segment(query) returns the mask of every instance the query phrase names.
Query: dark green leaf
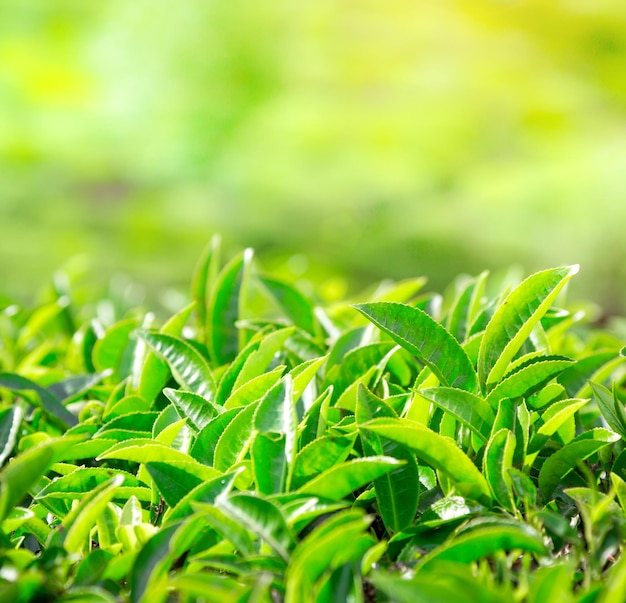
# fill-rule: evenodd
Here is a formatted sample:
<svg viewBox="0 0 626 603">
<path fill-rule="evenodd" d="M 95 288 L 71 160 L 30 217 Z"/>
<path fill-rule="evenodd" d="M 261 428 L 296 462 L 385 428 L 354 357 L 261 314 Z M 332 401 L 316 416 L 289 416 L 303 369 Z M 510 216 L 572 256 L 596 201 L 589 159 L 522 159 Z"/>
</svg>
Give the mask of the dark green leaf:
<svg viewBox="0 0 626 603">
<path fill-rule="evenodd" d="M 76 417 L 64 407 L 60 400 L 53 395 L 47 390 L 29 379 L 13 373 L 0 373 L 0 386 L 15 391 L 34 391 L 38 396 L 42 407 L 49 415 L 57 420 L 62 426 L 66 427 L 76 425 L 78 421 Z"/>
<path fill-rule="evenodd" d="M 163 462 L 147 462 L 145 466 L 161 495 L 169 507 L 173 507 L 179 503 L 190 491 L 203 482 L 203 479 L 192 473 L 185 470 L 184 466 Z"/>
<path fill-rule="evenodd" d="M 620 436 L 605 429 L 597 428 L 583 433 L 553 454 L 545 461 L 540 470 L 538 484 L 544 498 L 549 497 L 560 482 L 576 467 L 577 463 L 584 460 L 595 453 L 618 440 Z"/>
<path fill-rule="evenodd" d="M 4 464 L 5 460 L 9 457 L 16 443 L 19 430 L 23 415 L 21 408 L 14 406 L 0 411 L 0 465 Z"/>
<path fill-rule="evenodd" d="M 163 525 L 170 524 L 186 517 L 193 513 L 192 505 L 195 503 L 205 503 L 213 505 L 219 496 L 224 496 L 230 492 L 232 488 L 238 472 L 232 472 L 204 481 L 193 489 L 187 494 L 172 508 L 166 512 L 163 521 Z"/>
<path fill-rule="evenodd" d="M 500 551 L 509 551 L 515 549 L 532 552 L 541 555 L 547 552 L 541 536 L 527 524 L 504 523 L 500 525 L 488 525 L 484 527 L 478 527 L 454 537 L 444 545 L 436 548 L 432 553 L 426 555 L 418 567 L 420 573 L 424 571 L 435 562 L 448 561 L 467 564 Z"/>
</svg>

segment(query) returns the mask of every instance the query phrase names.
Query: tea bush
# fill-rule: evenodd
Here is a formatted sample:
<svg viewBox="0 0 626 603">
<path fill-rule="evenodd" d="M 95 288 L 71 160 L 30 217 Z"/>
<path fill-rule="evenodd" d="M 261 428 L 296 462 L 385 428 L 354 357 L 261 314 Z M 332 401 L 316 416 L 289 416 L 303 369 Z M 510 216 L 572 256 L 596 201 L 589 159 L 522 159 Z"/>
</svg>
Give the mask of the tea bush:
<svg viewBox="0 0 626 603">
<path fill-rule="evenodd" d="M 145 309 L 125 308 L 111 298 L 80 308 L 57 279 L 46 302 L 29 309 L 6 302 L 0 314 L 0 599 L 8 601 L 255 602 L 357 601 L 438 602 L 461 601 L 617 601 L 626 597 L 626 558 L 622 554 L 626 521 L 626 413 L 624 409 L 624 342 L 619 333 L 595 325 L 593 305 L 566 303 L 563 289 L 579 268 L 570 266 L 541 271 L 520 282 L 495 283 L 487 273 L 455 281 L 444 295 L 426 292 L 424 277 L 383 284 L 360 299 L 331 304 L 302 293 L 295 285 L 256 270 L 250 249 L 223 264 L 218 239 L 213 239 L 197 266 L 191 289 L 193 302 L 162 322 Z"/>
</svg>

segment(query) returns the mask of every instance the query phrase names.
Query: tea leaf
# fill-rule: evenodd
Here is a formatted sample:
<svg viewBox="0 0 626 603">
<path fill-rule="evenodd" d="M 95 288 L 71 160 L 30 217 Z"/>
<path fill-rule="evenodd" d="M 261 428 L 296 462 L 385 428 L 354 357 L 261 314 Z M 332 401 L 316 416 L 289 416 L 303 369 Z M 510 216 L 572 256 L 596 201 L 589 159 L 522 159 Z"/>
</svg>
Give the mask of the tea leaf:
<svg viewBox="0 0 626 603">
<path fill-rule="evenodd" d="M 63 427 L 68 427 L 76 425 L 78 420 L 70 411 L 65 408 L 60 400 L 46 389 L 26 378 L 14 373 L 0 373 L 0 386 L 13 391 L 34 391 L 39 398 L 42 408 Z"/>
<path fill-rule="evenodd" d="M 244 253 L 232 260 L 219 274 L 211 295 L 207 312 L 207 344 L 213 360 L 218 365 L 233 360 L 243 345 L 243 336 L 236 325 L 237 321 L 243 318 L 242 312 L 253 253 L 251 249 L 247 249 Z"/>
<path fill-rule="evenodd" d="M 359 426 L 359 429 L 367 430 L 406 446 L 415 452 L 419 461 L 423 461 L 447 476 L 461 495 L 477 501 L 488 503 L 491 499 L 490 491 L 484 477 L 468 457 L 457 447 L 455 442 L 449 438 L 442 436 L 419 424 L 406 419 L 375 419 Z"/>
<path fill-rule="evenodd" d="M 389 302 L 376 302 L 378 303 L 360 304 L 353 306 L 406 350 L 415 355 L 433 371 L 444 385 L 476 393 L 478 389 L 477 377 L 472 365 L 463 349 L 452 335 L 422 310 L 401 304 Z"/>
<path fill-rule="evenodd" d="M 174 377 L 180 386 L 210 400 L 214 399 L 216 388 L 215 381 L 207 363 L 197 350 L 184 340 L 173 336 L 151 331 L 138 331 L 138 336 L 144 340 L 151 347 L 154 352 L 168 363 Z"/>
<path fill-rule="evenodd" d="M 443 387 L 419 389 L 419 395 L 431 402 L 460 421 L 485 441 L 489 438 L 495 416 L 490 406 L 480 396 L 458 389 Z"/>
<path fill-rule="evenodd" d="M 528 525 L 508 523 L 475 528 L 452 538 L 450 541 L 424 557 L 423 561 L 417 566 L 419 573 L 423 572 L 436 562 L 451 561 L 467 564 L 500 551 L 508 551 L 515 549 L 532 552 L 540 555 L 546 553 L 546 548 L 540 535 Z"/>
<path fill-rule="evenodd" d="M 619 435 L 604 429 L 596 428 L 582 434 L 567 444 L 548 458 L 541 467 L 538 480 L 540 490 L 545 498 L 549 497 L 557 486 L 576 466 L 578 462 L 586 459 L 603 448 L 619 440 Z"/>
<path fill-rule="evenodd" d="M 311 494 L 332 500 L 339 500 L 348 496 L 356 489 L 365 485 L 404 463 L 391 457 L 379 456 L 373 456 L 356 459 L 334 465 L 306 483 L 298 491 L 305 494 Z"/>
<path fill-rule="evenodd" d="M 578 272 L 578 265 L 541 271 L 529 277 L 511 292 L 497 309 L 488 324 L 481 344 L 478 361 L 478 374 L 482 386 L 496 385 L 505 373 L 509 364 L 539 321 L 553 303 L 558 294 L 572 276 Z"/>
</svg>

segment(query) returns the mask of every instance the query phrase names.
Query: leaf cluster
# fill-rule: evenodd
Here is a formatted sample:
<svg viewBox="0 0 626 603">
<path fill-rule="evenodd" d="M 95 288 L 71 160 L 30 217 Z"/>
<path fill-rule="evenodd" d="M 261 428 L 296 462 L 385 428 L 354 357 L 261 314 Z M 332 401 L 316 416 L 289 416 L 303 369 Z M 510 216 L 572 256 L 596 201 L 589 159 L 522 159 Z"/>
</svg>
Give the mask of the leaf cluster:
<svg viewBox="0 0 626 603">
<path fill-rule="evenodd" d="M 137 309 L 118 314 L 102 303 L 90 320 L 80 321 L 80 310 L 65 296 L 30 309 L 7 305 L 0 314 L 0 599 L 18 601 L 270 601 L 543 601 L 552 596 L 565 601 L 618 600 L 626 596 L 626 557 L 624 553 L 626 474 L 623 340 L 589 323 L 586 307 L 567 307 L 562 291 L 578 267 L 551 268 L 509 285 L 493 283 L 487 274 L 457 280 L 443 296 L 424 292 L 424 278 L 384 285 L 357 303 L 324 303 L 255 267 L 250 249 L 223 264 L 219 239 L 214 238 L 198 264 L 191 287 L 193 302 L 159 325 L 151 314 Z"/>
</svg>

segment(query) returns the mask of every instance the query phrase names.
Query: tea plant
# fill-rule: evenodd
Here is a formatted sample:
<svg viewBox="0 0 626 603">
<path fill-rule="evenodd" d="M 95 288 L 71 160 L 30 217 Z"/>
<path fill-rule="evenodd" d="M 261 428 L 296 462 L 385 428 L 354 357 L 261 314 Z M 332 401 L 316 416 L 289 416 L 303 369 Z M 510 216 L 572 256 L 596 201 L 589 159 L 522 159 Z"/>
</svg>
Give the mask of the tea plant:
<svg viewBox="0 0 626 603">
<path fill-rule="evenodd" d="M 193 302 L 160 324 L 149 312 L 101 302 L 88 319 L 65 292 L 53 289 L 49 301 L 31 309 L 8 304 L 0 315 L 0 599 L 8 601 L 252 602 L 369 601 L 425 602 L 474 601 L 616 601 L 626 597 L 626 557 L 623 553 L 626 524 L 626 474 L 623 340 L 593 324 L 592 306 L 566 306 L 562 290 L 578 270 L 572 266 L 540 271 L 518 284 L 498 285 L 486 274 L 458 280 L 444 296 L 424 292 L 422 278 L 382 286 L 359 303 L 324 303 L 302 294 L 295 286 L 256 270 L 249 250 L 222 265 L 218 239 L 213 240 L 198 264 L 192 284 Z"/>
</svg>

